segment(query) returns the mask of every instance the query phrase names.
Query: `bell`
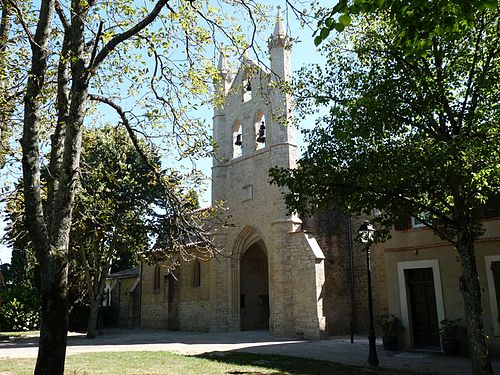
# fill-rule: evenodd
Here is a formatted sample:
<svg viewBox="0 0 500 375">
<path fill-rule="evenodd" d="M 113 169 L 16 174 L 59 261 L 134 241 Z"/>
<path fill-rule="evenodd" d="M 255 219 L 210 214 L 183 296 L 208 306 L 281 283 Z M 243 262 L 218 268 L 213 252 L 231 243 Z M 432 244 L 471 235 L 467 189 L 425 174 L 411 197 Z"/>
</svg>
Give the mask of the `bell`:
<svg viewBox="0 0 500 375">
<path fill-rule="evenodd" d="M 257 140 L 257 142 L 261 143 L 265 143 L 266 139 L 265 132 L 265 124 L 263 120 L 262 122 L 259 129 Z"/>
<path fill-rule="evenodd" d="M 237 134 L 236 138 L 235 145 L 240 146 L 242 145 L 242 134 Z"/>
<path fill-rule="evenodd" d="M 245 88 L 247 92 L 251 92 L 252 90 L 252 88 L 250 80 L 247 82 L 247 83 Z"/>
</svg>

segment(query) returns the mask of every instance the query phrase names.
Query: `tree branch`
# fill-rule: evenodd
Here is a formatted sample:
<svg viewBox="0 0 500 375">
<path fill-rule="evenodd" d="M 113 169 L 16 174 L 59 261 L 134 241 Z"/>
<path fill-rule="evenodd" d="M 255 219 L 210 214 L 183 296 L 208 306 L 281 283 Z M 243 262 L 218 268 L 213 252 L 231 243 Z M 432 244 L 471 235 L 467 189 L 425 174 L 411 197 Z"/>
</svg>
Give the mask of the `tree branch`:
<svg viewBox="0 0 500 375">
<path fill-rule="evenodd" d="M 143 19 L 131 28 L 124 32 L 117 35 L 110 40 L 101 50 L 96 56 L 93 65 L 89 66 L 89 69 L 94 70 L 98 67 L 113 50 L 121 43 L 127 40 L 131 37 L 137 34 L 145 28 L 154 21 L 164 7 L 166 7 L 171 11 L 175 13 L 173 9 L 168 5 L 169 0 L 159 0 L 156 4 L 151 12 Z"/>
<path fill-rule="evenodd" d="M 37 39 L 31 32 L 25 20 L 24 14 L 17 4 L 16 1 L 12 0 L 7 0 L 7 1 L 11 7 L 12 6 L 15 11 L 16 11 L 18 20 L 25 32 L 31 45 L 40 48 L 42 47 L 37 43 Z"/>
</svg>

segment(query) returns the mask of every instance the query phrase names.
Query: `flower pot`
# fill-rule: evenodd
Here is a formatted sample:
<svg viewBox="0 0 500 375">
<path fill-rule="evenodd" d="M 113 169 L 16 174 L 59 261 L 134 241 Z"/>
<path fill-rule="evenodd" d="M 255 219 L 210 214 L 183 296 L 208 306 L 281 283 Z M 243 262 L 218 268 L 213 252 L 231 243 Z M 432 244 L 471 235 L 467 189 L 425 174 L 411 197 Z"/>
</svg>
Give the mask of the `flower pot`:
<svg viewBox="0 0 500 375">
<path fill-rule="evenodd" d="M 442 341 L 442 345 L 443 351 L 445 355 L 450 355 L 450 356 L 459 354 L 459 341 L 456 339 L 443 339 Z"/>
<path fill-rule="evenodd" d="M 395 350 L 399 350 L 399 338 L 396 336 L 383 336 L 382 339 L 383 345 L 385 350 L 393 351 Z"/>
</svg>

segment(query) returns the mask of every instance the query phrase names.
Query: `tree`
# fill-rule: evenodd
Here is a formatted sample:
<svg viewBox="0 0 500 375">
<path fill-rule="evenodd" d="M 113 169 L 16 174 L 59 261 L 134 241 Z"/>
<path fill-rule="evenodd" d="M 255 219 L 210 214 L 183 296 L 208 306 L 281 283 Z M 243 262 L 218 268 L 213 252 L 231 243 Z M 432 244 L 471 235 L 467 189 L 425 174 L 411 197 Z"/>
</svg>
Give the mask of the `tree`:
<svg viewBox="0 0 500 375">
<path fill-rule="evenodd" d="M 73 275 L 84 275 L 87 297 L 90 309 L 86 336 L 93 339 L 97 334 L 98 310 L 102 300 L 106 279 L 113 262 L 120 256 L 137 259 L 148 252 L 150 238 L 154 237 L 154 227 L 151 222 L 156 215 L 154 208 L 161 198 L 161 186 L 155 180 L 152 171 L 144 164 L 124 130 L 106 127 L 98 130 L 84 132 L 82 155 L 82 171 L 75 202 L 73 224 L 70 236 L 70 249 L 76 261 L 73 265 Z M 159 156 L 152 155 L 151 160 L 160 165 Z"/>
<path fill-rule="evenodd" d="M 98 2 L 94 0 L 40 0 L 38 12 L 33 5 L 7 0 L 2 2 L 2 8 L 12 7 L 15 18 L 15 28 L 23 30 L 24 36 L 6 45 L 7 53 L 18 52 L 27 43 L 30 62 L 23 91 L 22 136 L 21 143 L 26 223 L 40 268 L 42 305 L 41 331 L 35 374 L 62 374 L 64 370 L 67 324 L 67 296 L 68 250 L 76 188 L 79 176 L 83 124 L 91 108 L 90 99 L 110 106 L 118 112 L 122 121 L 128 116 L 122 106 L 127 105 L 138 110 L 129 116 L 135 123 L 128 122 L 128 132 L 131 137 L 139 137 L 164 122 L 172 125 L 171 143 L 183 147 L 190 154 L 205 153 L 210 144 L 200 131 L 200 122 L 187 119 L 186 114 L 196 101 L 193 96 L 207 95 L 213 79 L 217 79 L 216 71 L 206 49 L 214 50 L 213 38 L 220 37 L 236 52 L 247 46 L 247 41 L 238 36 L 239 26 L 226 13 L 204 0 L 154 0 L 131 4 L 124 0 Z M 162 181 L 163 193 L 175 215 L 177 233 L 186 238 L 196 235 L 208 241 L 202 230 L 187 217 L 187 209 L 181 197 L 177 197 L 169 184 Z M 241 11 L 255 21 L 252 14 L 253 1 L 226 1 L 232 12 Z M 149 161 L 145 160 L 160 181 L 161 173 Z M 42 180 L 41 169 L 47 163 L 48 179 Z M 151 54 L 153 63 L 145 62 L 142 53 Z M 2 86 L 2 97 L 13 94 Z M 135 95 L 139 100 L 129 99 Z M 214 47 L 222 49 L 219 43 Z"/>
<path fill-rule="evenodd" d="M 330 109 L 309 136 L 309 144 L 297 170 L 275 170 L 271 172 L 274 182 L 291 190 L 285 197 L 289 209 L 309 214 L 319 207 L 333 205 L 352 214 L 378 207 L 384 213 L 376 219 L 385 229 L 378 240 L 389 234 L 389 229 L 404 215 L 414 216 L 457 249 L 461 265 L 460 289 L 464 300 L 468 338 L 474 374 L 492 374 L 482 317 L 481 296 L 475 257 L 475 242 L 483 232 L 480 213 L 482 206 L 500 190 L 500 155 L 498 151 L 500 128 L 498 102 L 500 98 L 499 13 L 496 2 L 426 1 L 413 2 L 385 1 L 341 2 L 337 8 L 324 10 L 316 45 L 326 40 L 332 29 L 342 31 L 346 25 L 355 25 L 343 32 L 340 39 L 327 41 L 322 48 L 328 59 L 328 66 L 304 69 L 295 87 L 299 109 L 304 115 L 324 104 Z"/>
<path fill-rule="evenodd" d="M 161 185 L 157 182 L 151 169 L 141 159 L 124 129 L 106 126 L 98 129 L 84 131 L 82 145 L 81 176 L 76 194 L 72 228 L 70 233 L 69 264 L 69 302 L 70 310 L 78 310 L 79 306 L 89 306 L 87 337 L 92 338 L 96 336 L 98 309 L 102 299 L 106 278 L 111 268 L 122 270 L 124 266 L 134 266 L 138 260 L 153 261 L 149 250 L 156 238 L 165 235 L 163 228 L 164 213 L 158 212 L 164 205 Z M 23 216 L 22 183 L 18 183 L 18 187 L 8 199 L 7 210 L 8 224 L 4 240 L 12 247 L 13 277 L 9 277 L 16 288 L 33 290 L 38 295 L 36 262 Z M 180 176 L 175 171 L 169 175 L 164 171 L 165 178 L 178 181 L 179 188 L 181 188 Z M 196 197 L 188 189 L 185 204 L 193 201 L 193 209 L 196 205 Z M 159 166 L 161 158 L 154 152 L 149 150 L 150 160 Z M 166 251 L 162 251 L 163 257 L 167 256 L 170 246 L 166 246 Z M 46 170 L 42 170 L 42 176 L 46 175 Z M 179 197 L 183 194 L 179 189 Z"/>
</svg>

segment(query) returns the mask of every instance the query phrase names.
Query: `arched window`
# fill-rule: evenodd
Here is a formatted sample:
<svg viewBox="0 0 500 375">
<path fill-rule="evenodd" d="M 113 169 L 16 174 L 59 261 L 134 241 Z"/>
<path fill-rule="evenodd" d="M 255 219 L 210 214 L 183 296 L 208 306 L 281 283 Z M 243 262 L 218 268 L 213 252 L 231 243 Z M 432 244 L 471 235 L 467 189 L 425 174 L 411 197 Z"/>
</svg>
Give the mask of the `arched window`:
<svg viewBox="0 0 500 375">
<path fill-rule="evenodd" d="M 235 158 L 240 157 L 242 154 L 242 128 L 240 123 L 239 120 L 235 120 L 233 124 L 232 135 L 232 142 L 233 152 L 232 157 Z"/>
<path fill-rule="evenodd" d="M 196 288 L 201 286 L 201 264 L 199 260 L 196 260 L 193 265 L 193 287 Z"/>
<path fill-rule="evenodd" d="M 260 112 L 259 112 L 256 117 L 255 127 L 256 141 L 256 145 L 254 149 L 259 150 L 265 147 L 266 145 L 267 134 L 266 125 L 266 121 L 264 113 Z"/>
<path fill-rule="evenodd" d="M 252 84 L 250 75 L 246 72 L 243 76 L 242 85 L 242 94 L 243 102 L 246 102 L 252 99 Z"/>
</svg>

